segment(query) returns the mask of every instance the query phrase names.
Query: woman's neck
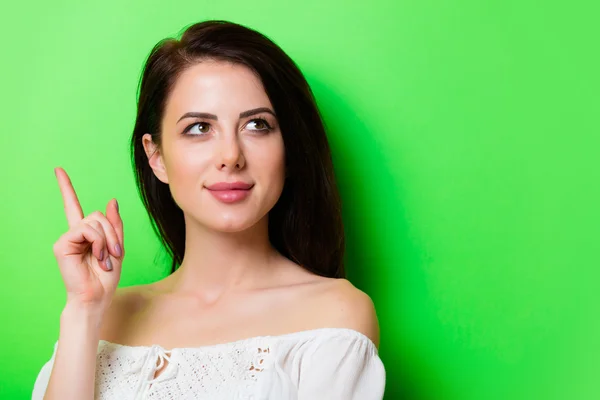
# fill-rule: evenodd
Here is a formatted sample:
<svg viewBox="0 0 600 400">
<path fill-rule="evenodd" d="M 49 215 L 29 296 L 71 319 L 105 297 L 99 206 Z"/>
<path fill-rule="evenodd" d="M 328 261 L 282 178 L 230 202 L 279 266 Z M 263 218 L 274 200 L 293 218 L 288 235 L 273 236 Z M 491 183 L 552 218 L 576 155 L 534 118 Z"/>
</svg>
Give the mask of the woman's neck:
<svg viewBox="0 0 600 400">
<path fill-rule="evenodd" d="M 251 228 L 242 232 L 228 233 L 212 230 L 191 221 L 186 221 L 186 240 L 185 253 L 181 266 L 171 275 L 165 279 L 169 292 L 205 298 L 207 302 L 215 301 L 224 294 L 233 290 L 246 289 L 262 285 L 273 272 L 277 260 L 280 256 L 270 243 L 268 233 L 268 221 L 266 217 Z"/>
</svg>

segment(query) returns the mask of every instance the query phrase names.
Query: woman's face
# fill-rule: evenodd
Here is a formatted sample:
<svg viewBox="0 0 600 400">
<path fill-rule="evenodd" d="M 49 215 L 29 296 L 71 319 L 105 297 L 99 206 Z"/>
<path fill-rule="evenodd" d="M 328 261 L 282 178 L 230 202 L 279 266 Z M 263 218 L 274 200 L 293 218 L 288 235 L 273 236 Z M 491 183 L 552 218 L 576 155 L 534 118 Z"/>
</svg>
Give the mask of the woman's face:
<svg viewBox="0 0 600 400">
<path fill-rule="evenodd" d="M 169 185 L 173 198 L 186 216 L 211 229 L 230 232 L 245 230 L 264 218 L 278 200 L 283 188 L 285 177 L 284 144 L 273 108 L 259 78 L 246 67 L 229 63 L 214 61 L 204 61 L 187 69 L 179 78 L 168 100 L 162 124 L 162 145 L 152 156 L 156 148 L 149 134 L 144 135 L 143 142 L 151 166 L 158 179 Z"/>
</svg>

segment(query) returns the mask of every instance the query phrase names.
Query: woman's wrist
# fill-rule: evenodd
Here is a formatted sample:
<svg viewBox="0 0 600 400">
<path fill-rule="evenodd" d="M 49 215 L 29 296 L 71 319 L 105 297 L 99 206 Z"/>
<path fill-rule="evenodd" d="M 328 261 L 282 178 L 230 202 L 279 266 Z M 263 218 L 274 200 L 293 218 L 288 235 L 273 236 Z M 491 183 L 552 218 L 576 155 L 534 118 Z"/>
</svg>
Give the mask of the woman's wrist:
<svg viewBox="0 0 600 400">
<path fill-rule="evenodd" d="M 65 306 L 60 317 L 60 327 L 61 333 L 68 331 L 82 331 L 82 333 L 99 335 L 99 333 L 104 313 L 100 307 L 81 304 L 80 303 L 68 302 Z"/>
</svg>

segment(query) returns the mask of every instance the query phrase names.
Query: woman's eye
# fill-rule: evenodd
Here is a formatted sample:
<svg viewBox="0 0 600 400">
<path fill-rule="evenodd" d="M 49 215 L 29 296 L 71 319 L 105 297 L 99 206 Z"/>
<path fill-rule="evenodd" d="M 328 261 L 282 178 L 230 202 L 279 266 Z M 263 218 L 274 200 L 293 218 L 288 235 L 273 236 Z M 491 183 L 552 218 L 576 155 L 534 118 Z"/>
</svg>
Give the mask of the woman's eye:
<svg viewBox="0 0 600 400">
<path fill-rule="evenodd" d="M 251 126 L 253 125 L 254 127 L 255 128 L 251 130 L 266 131 L 270 131 L 271 127 L 267 122 L 266 120 L 260 118 L 258 119 L 254 119 L 249 122 L 250 127 Z"/>
<path fill-rule="evenodd" d="M 185 132 L 191 134 L 203 134 L 208 133 L 210 129 L 210 125 L 206 123 L 202 122 L 198 122 L 198 123 L 193 124 L 186 128 Z M 194 129 L 191 129 L 197 126 L 204 127 L 206 128 L 204 129 L 196 130 L 196 132 L 193 132 Z"/>
<path fill-rule="evenodd" d="M 198 122 L 188 126 L 184 131 L 185 134 L 192 135 L 202 135 L 206 134 L 210 132 L 210 124 L 203 122 Z M 262 132 L 269 132 L 272 128 L 267 121 L 261 118 L 250 120 L 247 126 L 249 126 L 250 130 Z"/>
</svg>

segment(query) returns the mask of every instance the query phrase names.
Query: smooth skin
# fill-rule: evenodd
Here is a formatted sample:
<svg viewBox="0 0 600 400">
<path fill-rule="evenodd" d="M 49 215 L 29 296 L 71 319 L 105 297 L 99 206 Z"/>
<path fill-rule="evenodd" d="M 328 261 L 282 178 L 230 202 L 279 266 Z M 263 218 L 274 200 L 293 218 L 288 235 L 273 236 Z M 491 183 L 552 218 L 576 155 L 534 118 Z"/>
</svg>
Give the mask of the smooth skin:
<svg viewBox="0 0 600 400">
<path fill-rule="evenodd" d="M 179 78 L 168 100 L 162 124 L 162 141 L 160 146 L 154 143 L 150 134 L 144 135 L 143 142 L 150 165 L 158 179 L 169 185 L 174 200 L 183 211 L 186 224 L 186 245 L 184 261 L 176 272 L 154 283 L 117 289 L 123 256 L 123 225 L 115 201 L 109 202 L 106 213 L 96 212 L 85 218 L 68 177 L 62 169 L 56 169 L 70 229 L 55 245 L 55 252 L 67 290 L 69 300 L 65 308 L 55 368 L 51 377 L 51 399 L 66 398 L 93 399 L 94 357 L 99 339 L 132 346 L 159 344 L 166 349 L 204 346 L 235 341 L 256 336 L 277 335 L 325 327 L 354 329 L 364 334 L 378 346 L 380 333 L 372 300 L 345 279 L 324 278 L 310 272 L 279 254 L 270 244 L 268 233 L 268 213 L 278 200 L 285 181 L 285 162 L 283 141 L 272 106 L 257 76 L 245 67 L 225 62 L 205 60 L 187 69 Z M 221 203 L 206 188 L 214 183 L 244 181 L 253 185 L 251 193 L 245 200 L 235 203 Z M 209 113 L 201 117 L 182 117 L 189 112 Z M 113 268 L 107 271 L 107 253 Z M 166 365 L 154 374 L 159 377 Z M 62 340 L 63 335 L 76 345 Z"/>
</svg>

